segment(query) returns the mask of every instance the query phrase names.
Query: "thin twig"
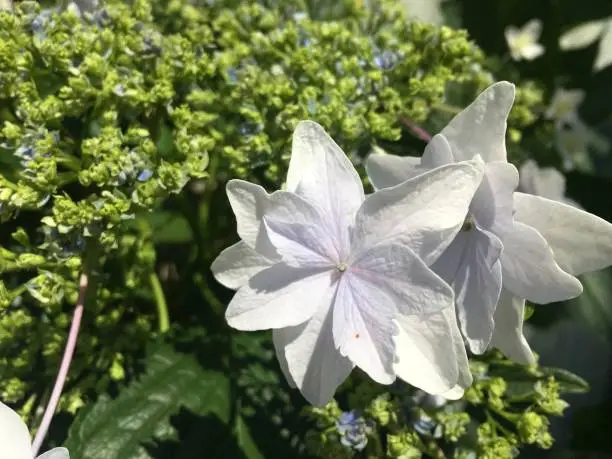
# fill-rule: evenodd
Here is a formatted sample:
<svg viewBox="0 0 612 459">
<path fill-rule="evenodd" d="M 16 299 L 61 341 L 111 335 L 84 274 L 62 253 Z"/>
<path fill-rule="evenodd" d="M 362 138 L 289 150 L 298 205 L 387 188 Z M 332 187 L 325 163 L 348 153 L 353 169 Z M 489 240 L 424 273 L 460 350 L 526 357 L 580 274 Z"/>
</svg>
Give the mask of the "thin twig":
<svg viewBox="0 0 612 459">
<path fill-rule="evenodd" d="M 399 119 L 405 125 L 416 135 L 421 139 L 427 142 L 429 142 L 432 138 L 431 134 L 427 132 L 427 131 L 407 118 L 403 117 Z"/>
<path fill-rule="evenodd" d="M 170 327 L 169 314 L 165 295 L 158 276 L 156 272 L 152 272 L 149 277 L 150 284 L 153 291 L 158 313 L 158 326 L 160 334 L 168 331 Z"/>
<path fill-rule="evenodd" d="M 78 336 L 83 313 L 88 284 L 88 275 L 84 272 L 80 275 L 79 284 L 79 293 L 76 305 L 73 314 L 71 326 L 61 363 L 50 398 L 32 445 L 33 456 L 36 457 L 49 428 L 60 398 L 67 376 L 73 356 Z"/>
</svg>

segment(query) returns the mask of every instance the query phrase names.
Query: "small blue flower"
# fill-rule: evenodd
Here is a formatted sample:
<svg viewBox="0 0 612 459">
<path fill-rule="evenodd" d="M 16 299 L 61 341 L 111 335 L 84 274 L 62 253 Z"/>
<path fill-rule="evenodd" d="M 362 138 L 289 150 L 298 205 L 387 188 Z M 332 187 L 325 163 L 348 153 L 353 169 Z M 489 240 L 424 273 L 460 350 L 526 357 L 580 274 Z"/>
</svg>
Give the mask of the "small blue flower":
<svg viewBox="0 0 612 459">
<path fill-rule="evenodd" d="M 385 52 L 375 54 L 374 61 L 375 66 L 383 70 L 388 70 L 394 67 L 398 60 L 398 57 L 396 53 L 389 51 L 383 51 Z"/>
<path fill-rule="evenodd" d="M 336 425 L 338 433 L 341 435 L 341 443 L 350 448 L 360 451 L 364 449 L 368 442 L 367 435 L 371 432 L 371 428 L 365 419 L 359 415 L 357 411 L 354 410 L 342 413 Z"/>
<path fill-rule="evenodd" d="M 137 175 L 136 179 L 141 182 L 145 182 L 149 180 L 153 175 L 153 171 L 149 169 L 144 169 Z"/>
</svg>

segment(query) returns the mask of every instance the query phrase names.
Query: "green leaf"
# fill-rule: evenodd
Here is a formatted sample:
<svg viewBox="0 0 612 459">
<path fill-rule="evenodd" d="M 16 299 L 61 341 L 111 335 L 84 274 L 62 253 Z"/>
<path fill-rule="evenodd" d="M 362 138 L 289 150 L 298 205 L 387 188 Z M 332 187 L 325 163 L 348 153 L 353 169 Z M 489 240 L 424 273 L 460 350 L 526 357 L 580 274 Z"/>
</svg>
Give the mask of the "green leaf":
<svg viewBox="0 0 612 459">
<path fill-rule="evenodd" d="M 151 442 L 177 438 L 176 428 L 169 422 L 169 417 L 184 407 L 199 416 L 211 415 L 217 424 L 226 424 L 230 418 L 229 385 L 228 378 L 220 372 L 204 370 L 192 356 L 178 353 L 168 347 L 162 346 L 148 357 L 146 374 L 138 381 L 122 391 L 116 400 L 104 395 L 90 408 L 82 411 L 77 417 L 70 430 L 66 446 L 70 450 L 72 459 L 127 459 L 157 457 L 149 454 Z M 198 440 L 200 444 L 215 443 L 219 438 L 206 438 L 207 431 L 200 431 Z"/>
<path fill-rule="evenodd" d="M 249 428 L 242 416 L 238 415 L 235 424 L 234 431 L 239 447 L 248 459 L 264 459 L 263 454 L 259 450 L 253 439 Z"/>
<path fill-rule="evenodd" d="M 157 211 L 157 212 L 149 214 L 144 217 L 148 222 L 152 230 L 152 238 L 155 243 L 163 243 L 170 244 L 185 243 L 193 240 L 193 235 L 188 222 L 184 217 L 176 213 L 165 211 Z"/>
<path fill-rule="evenodd" d="M 589 391 L 590 387 L 587 381 L 571 372 L 562 368 L 541 367 L 540 370 L 545 376 L 554 376 L 559 384 L 560 393 L 585 393 Z"/>
</svg>

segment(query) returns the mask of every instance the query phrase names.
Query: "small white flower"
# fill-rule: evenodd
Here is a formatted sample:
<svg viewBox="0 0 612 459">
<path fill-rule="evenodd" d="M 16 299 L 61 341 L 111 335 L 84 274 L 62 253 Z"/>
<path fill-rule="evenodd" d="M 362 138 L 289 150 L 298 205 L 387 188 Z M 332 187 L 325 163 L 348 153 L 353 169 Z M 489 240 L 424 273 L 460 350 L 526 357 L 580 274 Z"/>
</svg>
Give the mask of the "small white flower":
<svg viewBox="0 0 612 459">
<path fill-rule="evenodd" d="M 573 207 L 541 197 L 514 191 L 518 184 L 518 175 L 515 168 L 507 163 L 505 144 L 506 120 L 514 99 L 514 86 L 506 81 L 490 86 L 468 107 L 454 118 L 443 131 L 432 139 L 422 158 L 402 158 L 389 155 L 374 155 L 367 159 L 366 168 L 371 181 L 379 189 L 453 161 L 464 161 L 480 154 L 485 161 L 485 177 L 472 202 L 466 224 L 453 243 L 432 267 L 455 288 L 459 323 L 469 346 L 475 352 L 483 352 L 490 342 L 511 358 L 524 362 L 533 362 L 533 357 L 522 334 L 524 298 L 536 303 L 547 303 L 573 298 L 581 293 L 582 287 L 575 275 L 612 265 L 612 225 L 593 215 Z"/>
<path fill-rule="evenodd" d="M 578 113 L 578 109 L 584 100 L 585 96 L 585 91 L 580 89 L 573 89 L 569 90 L 562 88 L 557 88 L 553 96 L 550 104 L 545 113 L 545 117 L 560 123 L 575 123 L 579 118 Z"/>
<path fill-rule="evenodd" d="M 27 427 L 18 414 L 0 401 L 0 446 L 2 450 L 2 458 L 11 459 L 33 459 L 30 434 Z M 69 459 L 69 451 L 65 448 L 55 448 L 37 457 L 37 459 Z"/>
<path fill-rule="evenodd" d="M 423 390 L 439 393 L 454 387 L 467 360 L 453 312 L 453 296 L 451 288 L 426 266 L 446 248 L 460 228 L 470 200 L 482 177 L 483 165 L 480 159 L 447 166 L 366 198 L 359 176 L 346 156 L 320 126 L 312 122 L 301 122 L 294 132 L 292 156 L 287 179 L 287 191 L 278 191 L 269 195 L 260 187 L 240 180 L 231 180 L 226 189 L 237 220 L 237 229 L 242 241 L 222 252 L 211 268 L 216 278 L 225 285 L 238 290 L 227 309 L 226 317 L 230 326 L 243 330 L 272 329 L 277 356 L 287 378 L 313 404 L 326 404 L 356 364 L 379 383 L 389 384 L 398 376 Z M 396 347 L 405 351 L 396 359 Z"/>
<path fill-rule="evenodd" d="M 518 61 L 523 59 L 528 60 L 533 60 L 540 56 L 544 53 L 545 49 L 542 45 L 538 43 L 541 34 L 542 26 L 542 22 L 537 19 L 533 19 L 528 22 L 520 29 L 514 26 L 508 26 L 505 31 L 505 38 L 510 51 L 511 56 L 513 60 Z"/>
<path fill-rule="evenodd" d="M 565 196 L 566 188 L 566 178 L 561 172 L 552 167 L 540 168 L 534 160 L 528 160 L 524 162 L 519 171 L 519 190 L 523 192 L 536 195 L 578 207 L 580 207 L 579 204 Z"/>
</svg>

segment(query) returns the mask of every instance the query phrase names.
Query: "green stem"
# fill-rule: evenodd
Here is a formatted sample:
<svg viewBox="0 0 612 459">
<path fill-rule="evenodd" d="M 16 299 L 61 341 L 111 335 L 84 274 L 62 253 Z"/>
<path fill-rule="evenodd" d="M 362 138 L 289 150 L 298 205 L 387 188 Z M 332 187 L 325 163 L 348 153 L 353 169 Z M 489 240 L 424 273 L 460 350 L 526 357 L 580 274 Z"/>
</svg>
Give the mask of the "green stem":
<svg viewBox="0 0 612 459">
<path fill-rule="evenodd" d="M 158 275 L 154 272 L 152 272 L 149 277 L 150 284 L 152 288 L 157 308 L 158 316 L 158 326 L 160 333 L 164 333 L 168 331 L 170 327 L 169 322 L 169 316 L 167 304 L 164 292 L 159 279 Z"/>
</svg>

